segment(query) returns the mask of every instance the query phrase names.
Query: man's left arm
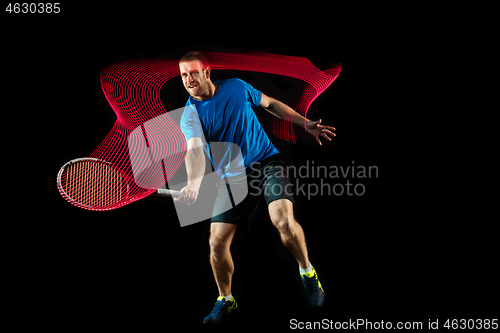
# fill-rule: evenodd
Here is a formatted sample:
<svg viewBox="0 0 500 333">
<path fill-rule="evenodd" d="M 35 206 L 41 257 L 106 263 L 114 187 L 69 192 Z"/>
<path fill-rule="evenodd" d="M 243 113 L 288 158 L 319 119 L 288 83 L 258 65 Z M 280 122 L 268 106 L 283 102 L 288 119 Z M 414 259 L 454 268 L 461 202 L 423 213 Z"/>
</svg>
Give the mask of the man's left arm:
<svg viewBox="0 0 500 333">
<path fill-rule="evenodd" d="M 331 141 L 331 137 L 336 136 L 336 134 L 330 131 L 336 129 L 334 127 L 321 125 L 321 119 L 314 121 L 307 119 L 285 104 L 280 101 L 266 95 L 262 92 L 260 106 L 275 116 L 281 119 L 286 120 L 302 128 L 305 128 L 307 132 L 315 137 L 319 145 L 322 145 L 320 138 L 321 137 Z"/>
</svg>

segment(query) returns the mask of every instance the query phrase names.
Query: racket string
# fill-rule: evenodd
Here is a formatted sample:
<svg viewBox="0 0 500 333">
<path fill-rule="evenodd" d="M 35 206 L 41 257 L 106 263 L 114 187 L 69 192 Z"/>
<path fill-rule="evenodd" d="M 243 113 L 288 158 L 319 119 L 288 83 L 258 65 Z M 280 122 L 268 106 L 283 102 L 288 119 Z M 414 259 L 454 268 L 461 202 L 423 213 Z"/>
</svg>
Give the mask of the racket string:
<svg viewBox="0 0 500 333">
<path fill-rule="evenodd" d="M 85 208 L 96 209 L 106 209 L 121 203 L 127 198 L 128 186 L 125 178 L 119 171 L 109 164 L 105 162 L 93 160 L 84 160 L 73 163 L 70 163 L 65 169 L 61 177 L 61 186 L 67 197 L 75 204 Z"/>
</svg>

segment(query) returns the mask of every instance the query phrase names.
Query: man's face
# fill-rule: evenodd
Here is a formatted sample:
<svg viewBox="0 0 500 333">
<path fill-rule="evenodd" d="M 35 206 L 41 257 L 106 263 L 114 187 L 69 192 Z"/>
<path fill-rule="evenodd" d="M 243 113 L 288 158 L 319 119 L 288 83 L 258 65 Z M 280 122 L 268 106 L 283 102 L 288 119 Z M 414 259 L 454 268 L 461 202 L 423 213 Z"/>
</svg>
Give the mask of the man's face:
<svg viewBox="0 0 500 333">
<path fill-rule="evenodd" d="M 190 61 L 188 62 L 182 62 L 179 64 L 182 81 L 185 88 L 191 96 L 196 99 L 203 99 L 203 96 L 210 94 L 210 69 L 202 66 L 201 62 L 197 61 Z"/>
</svg>

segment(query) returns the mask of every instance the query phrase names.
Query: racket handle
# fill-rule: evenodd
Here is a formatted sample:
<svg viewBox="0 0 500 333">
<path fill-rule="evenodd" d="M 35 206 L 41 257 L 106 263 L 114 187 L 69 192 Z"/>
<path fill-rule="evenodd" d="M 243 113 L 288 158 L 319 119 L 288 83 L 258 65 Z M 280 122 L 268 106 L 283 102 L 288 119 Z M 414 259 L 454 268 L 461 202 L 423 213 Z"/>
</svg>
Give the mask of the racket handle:
<svg viewBox="0 0 500 333">
<path fill-rule="evenodd" d="M 156 193 L 157 196 L 161 196 L 171 198 L 176 198 L 183 195 L 182 194 L 180 191 L 169 190 L 165 189 L 158 189 Z"/>
</svg>

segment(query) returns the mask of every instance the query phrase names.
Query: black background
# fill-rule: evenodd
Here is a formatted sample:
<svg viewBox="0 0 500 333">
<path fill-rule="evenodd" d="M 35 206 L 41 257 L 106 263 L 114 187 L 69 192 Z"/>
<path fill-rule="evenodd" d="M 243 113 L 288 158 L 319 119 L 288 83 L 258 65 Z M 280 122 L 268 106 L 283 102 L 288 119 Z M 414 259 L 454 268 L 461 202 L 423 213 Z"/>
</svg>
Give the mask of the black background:
<svg viewBox="0 0 500 333">
<path fill-rule="evenodd" d="M 296 197 L 295 213 L 306 235 L 310 256 L 326 292 L 325 305 L 320 309 L 308 309 L 294 259 L 284 249 L 264 210 L 257 215 L 249 230 L 239 230 L 232 249 L 236 267 L 232 291 L 240 306 L 231 322 L 230 328 L 265 328 L 288 329 L 291 318 L 309 322 L 326 318 L 338 321 L 361 318 L 377 321 L 424 321 L 431 319 L 491 317 L 499 307 L 490 306 L 499 276 L 493 273 L 493 236 L 483 219 L 474 219 L 469 207 L 456 207 L 446 195 L 446 183 L 424 173 L 428 167 L 445 178 L 432 154 L 422 144 L 412 126 L 412 101 L 402 100 L 396 89 L 401 82 L 391 79 L 389 67 L 404 71 L 397 59 L 404 52 L 392 42 L 388 44 L 372 24 L 357 24 L 363 19 L 338 21 L 340 13 L 315 9 L 270 12 L 253 8 L 244 17 L 241 13 L 221 14 L 223 8 L 159 8 L 145 4 L 93 8 L 63 3 L 61 15 L 2 14 L 4 130 L 4 175 L 13 194 L 4 215 L 9 227 L 7 256 L 16 296 L 12 304 L 41 327 L 68 330 L 100 327 L 108 329 L 136 327 L 142 331 L 178 327 L 201 328 L 201 320 L 209 313 L 218 294 L 208 260 L 208 221 L 181 228 L 172 203 L 152 197 L 109 212 L 90 212 L 69 205 L 57 192 L 55 181 L 60 166 L 74 158 L 88 156 L 114 125 L 115 116 L 101 91 L 99 76 L 103 67 L 135 57 L 177 59 L 189 50 L 228 52 L 257 51 L 309 58 L 320 69 L 339 62 L 343 68 L 337 80 L 313 102 L 307 116 L 337 128 L 337 138 L 321 147 L 302 135 L 297 146 L 270 136 L 289 164 L 299 166 L 314 159 L 315 165 L 378 166 L 378 178 L 351 180 L 366 185 L 364 196 Z M 287 103 L 294 80 L 263 74 L 223 71 L 212 74 L 216 79 L 237 76 L 248 81 L 262 91 Z M 183 106 L 188 96 L 177 77 L 167 83 L 161 94 L 166 110 Z M 270 119 L 259 109 L 258 116 L 265 124 Z M 302 183 L 319 183 L 319 178 L 298 180 Z M 326 179 L 331 185 L 339 180 Z"/>
</svg>

